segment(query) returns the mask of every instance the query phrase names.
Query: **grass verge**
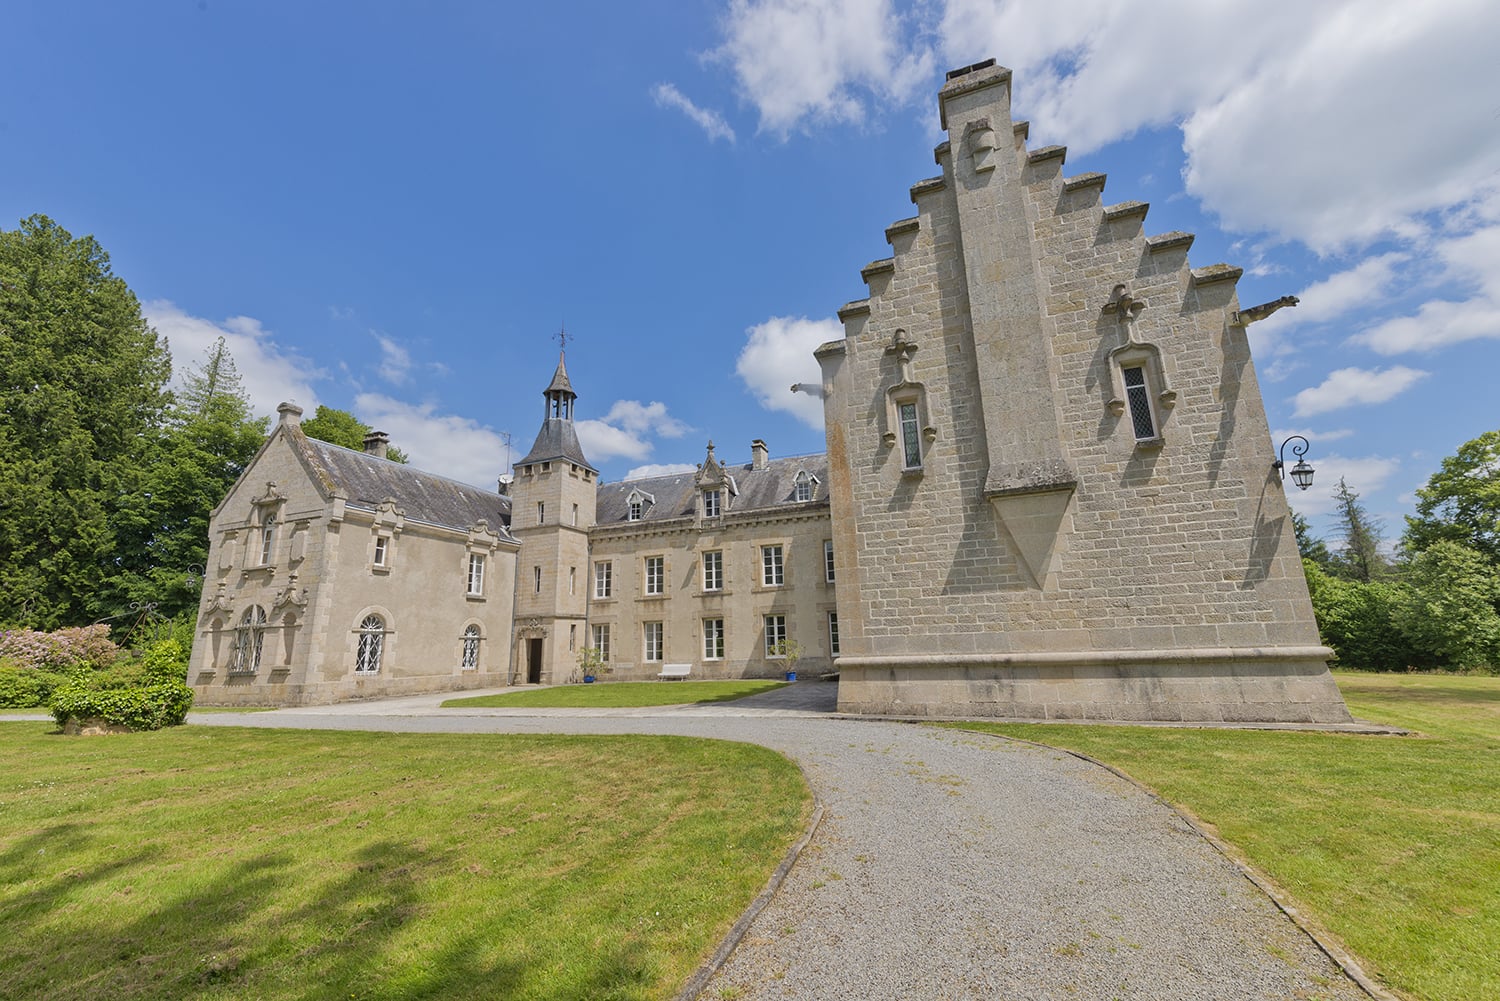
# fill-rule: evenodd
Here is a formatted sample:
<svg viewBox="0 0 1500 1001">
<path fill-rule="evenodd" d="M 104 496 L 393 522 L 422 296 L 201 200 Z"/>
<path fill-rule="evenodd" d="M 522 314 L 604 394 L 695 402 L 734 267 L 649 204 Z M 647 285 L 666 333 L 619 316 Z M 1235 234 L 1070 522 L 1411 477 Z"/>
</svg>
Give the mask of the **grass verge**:
<svg viewBox="0 0 1500 1001">
<path fill-rule="evenodd" d="M 451 699 L 441 703 L 441 707 L 616 708 L 725 702 L 785 687 L 787 682 L 770 680 L 628 682 L 566 685 L 483 696 Z"/>
<path fill-rule="evenodd" d="M 1408 996 L 1426 1001 L 1460 1001 L 1500 997 L 1500 677 L 1337 673 L 1336 678 L 1354 716 L 1419 731 L 1407 738 L 1311 733 L 1061 725 L 962 724 L 967 728 L 987 730 L 1086 753 L 1125 771 L 1202 820 L 1284 888 L 1358 956 L 1369 973 Z"/>
<path fill-rule="evenodd" d="M 731 926 L 799 835 L 811 798 L 795 766 L 763 747 L 683 738 L 413 735 L 192 728 L 98 738 L 64 738 L 33 722 L 0 724 L 0 754 L 13 765 L 0 787 L 0 995 L 21 998 L 370 998 L 642 999 L 669 997 Z"/>
</svg>

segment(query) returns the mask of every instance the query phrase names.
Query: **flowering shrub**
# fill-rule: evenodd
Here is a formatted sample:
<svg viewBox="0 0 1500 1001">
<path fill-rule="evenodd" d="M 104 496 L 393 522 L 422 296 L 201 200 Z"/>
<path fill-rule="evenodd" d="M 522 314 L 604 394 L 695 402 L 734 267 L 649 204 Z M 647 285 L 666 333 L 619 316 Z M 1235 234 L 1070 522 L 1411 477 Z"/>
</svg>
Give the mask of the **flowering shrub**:
<svg viewBox="0 0 1500 1001">
<path fill-rule="evenodd" d="M 0 630 L 0 657 L 22 668 L 65 672 L 82 665 L 105 667 L 114 662 L 120 650 L 109 638 L 110 627 L 105 623 L 90 626 L 66 628 L 47 633 L 21 629 Z"/>
</svg>

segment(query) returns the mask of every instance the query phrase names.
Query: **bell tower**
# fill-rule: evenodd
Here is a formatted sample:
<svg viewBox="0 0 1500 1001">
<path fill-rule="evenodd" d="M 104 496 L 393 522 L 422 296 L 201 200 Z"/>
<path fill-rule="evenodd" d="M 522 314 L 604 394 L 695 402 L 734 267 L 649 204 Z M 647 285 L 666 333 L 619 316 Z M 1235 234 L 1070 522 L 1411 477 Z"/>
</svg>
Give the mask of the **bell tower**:
<svg viewBox="0 0 1500 1001">
<path fill-rule="evenodd" d="M 527 684 L 564 684 L 576 673 L 578 653 L 590 643 L 586 635 L 589 579 L 589 531 L 595 520 L 598 471 L 588 463 L 578 440 L 573 419 L 576 398 L 565 367 L 565 350 L 544 393 L 544 420 L 530 452 L 514 466 L 511 532 L 522 544 L 518 555 L 511 682 Z"/>
</svg>

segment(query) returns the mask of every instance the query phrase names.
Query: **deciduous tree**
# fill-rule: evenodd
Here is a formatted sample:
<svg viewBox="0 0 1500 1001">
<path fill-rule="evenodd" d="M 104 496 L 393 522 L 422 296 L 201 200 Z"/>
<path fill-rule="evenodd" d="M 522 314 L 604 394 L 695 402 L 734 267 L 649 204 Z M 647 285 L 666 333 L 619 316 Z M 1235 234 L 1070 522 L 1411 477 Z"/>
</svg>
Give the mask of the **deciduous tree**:
<svg viewBox="0 0 1500 1001">
<path fill-rule="evenodd" d="M 373 429 L 360 421 L 349 412 L 319 405 L 313 417 L 302 422 L 302 431 L 310 437 L 357 451 L 363 451 L 365 438 Z M 393 461 L 404 464 L 409 460 L 403 451 L 394 446 L 388 448 L 387 457 Z"/>
<path fill-rule="evenodd" d="M 1416 515 L 1408 516 L 1403 548 L 1412 553 L 1419 553 L 1441 540 L 1457 542 L 1483 554 L 1495 565 L 1500 565 L 1500 430 L 1487 432 L 1461 446 L 1456 454 L 1443 460 L 1440 468 L 1417 493 Z"/>
</svg>

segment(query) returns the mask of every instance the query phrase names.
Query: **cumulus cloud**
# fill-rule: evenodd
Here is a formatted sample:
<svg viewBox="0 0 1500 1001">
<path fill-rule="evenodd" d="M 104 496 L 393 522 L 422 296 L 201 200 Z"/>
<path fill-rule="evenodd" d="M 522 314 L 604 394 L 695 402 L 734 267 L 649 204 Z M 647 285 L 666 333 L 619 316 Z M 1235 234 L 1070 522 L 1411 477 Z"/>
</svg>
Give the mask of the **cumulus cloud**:
<svg viewBox="0 0 1500 1001">
<path fill-rule="evenodd" d="M 1400 463 L 1395 459 L 1377 456 L 1347 457 L 1336 454 L 1330 454 L 1311 461 L 1315 468 L 1314 484 L 1306 491 L 1298 490 L 1287 481 L 1287 497 L 1293 508 L 1306 517 L 1330 514 L 1337 508 L 1334 494 L 1341 478 L 1356 493 L 1367 496 L 1379 491 L 1400 468 Z"/>
<path fill-rule="evenodd" d="M 1387 369 L 1368 370 L 1350 367 L 1334 371 L 1319 385 L 1299 392 L 1294 399 L 1294 415 L 1301 417 L 1311 416 L 1354 405 L 1386 402 L 1430 373 L 1401 366 L 1393 366 Z"/>
<path fill-rule="evenodd" d="M 814 430 L 824 429 L 822 399 L 802 393 L 793 394 L 789 388 L 798 382 L 821 386 L 821 373 L 812 353 L 821 343 L 843 337 L 843 325 L 835 318 L 812 320 L 807 318 L 774 317 L 747 330 L 747 342 L 737 359 L 736 372 L 764 408 L 788 412 Z"/>
<path fill-rule="evenodd" d="M 1434 299 L 1422 304 L 1414 314 L 1389 319 L 1351 338 L 1351 342 L 1365 345 L 1382 354 L 1389 355 L 1414 351 L 1428 351 L 1469 340 L 1500 337 L 1500 226 L 1488 226 L 1475 232 L 1438 242 L 1434 255 L 1442 269 L 1437 280 L 1451 285 L 1456 293 L 1467 294 L 1466 298 Z"/>
<path fill-rule="evenodd" d="M 493 491 L 502 472 L 507 472 L 507 447 L 501 434 L 468 418 L 438 412 L 433 404 L 416 405 L 380 394 L 362 393 L 355 397 L 353 412 L 361 421 L 389 434 L 392 443 L 406 453 L 415 467 Z M 512 448 L 509 459 L 519 458 Z"/>
<path fill-rule="evenodd" d="M 665 404 L 655 401 L 648 403 L 632 400 L 615 401 L 603 418 L 575 421 L 575 428 L 586 456 L 593 462 L 602 462 L 618 457 L 638 460 L 646 458 L 652 451 L 651 437 L 679 438 L 693 429 L 669 415 Z"/>
<path fill-rule="evenodd" d="M 311 383 L 323 375 L 315 365 L 292 349 L 284 347 L 254 317 L 236 316 L 217 322 L 187 314 L 169 300 L 160 299 L 146 302 L 142 308 L 149 323 L 167 340 L 173 359 L 174 383 L 190 368 L 202 362 L 208 349 L 222 336 L 238 370 L 253 413 L 274 416 L 278 405 L 285 401 L 294 401 L 310 413 L 319 401 Z"/>
<path fill-rule="evenodd" d="M 693 464 L 675 463 L 665 464 L 647 464 L 635 467 L 628 471 L 622 479 L 629 480 L 696 472 L 697 466 Z"/>
<path fill-rule="evenodd" d="M 658 107 L 675 109 L 681 112 L 705 132 L 710 140 L 723 138 L 732 144 L 736 139 L 735 133 L 719 112 L 699 107 L 673 84 L 663 83 L 655 86 L 652 90 L 653 97 Z"/>
<path fill-rule="evenodd" d="M 917 24 L 912 16 L 897 12 L 891 0 L 732 0 L 722 23 L 724 42 L 710 57 L 731 67 L 743 96 L 758 109 L 761 129 L 784 135 L 810 121 L 863 122 L 871 99 L 904 103 L 927 87 L 936 65 L 932 52 L 907 33 Z"/>
<path fill-rule="evenodd" d="M 384 380 L 395 385 L 401 385 L 407 381 L 413 363 L 409 352 L 392 338 L 372 331 L 372 335 L 379 345 L 381 356 L 378 372 Z"/>
</svg>

